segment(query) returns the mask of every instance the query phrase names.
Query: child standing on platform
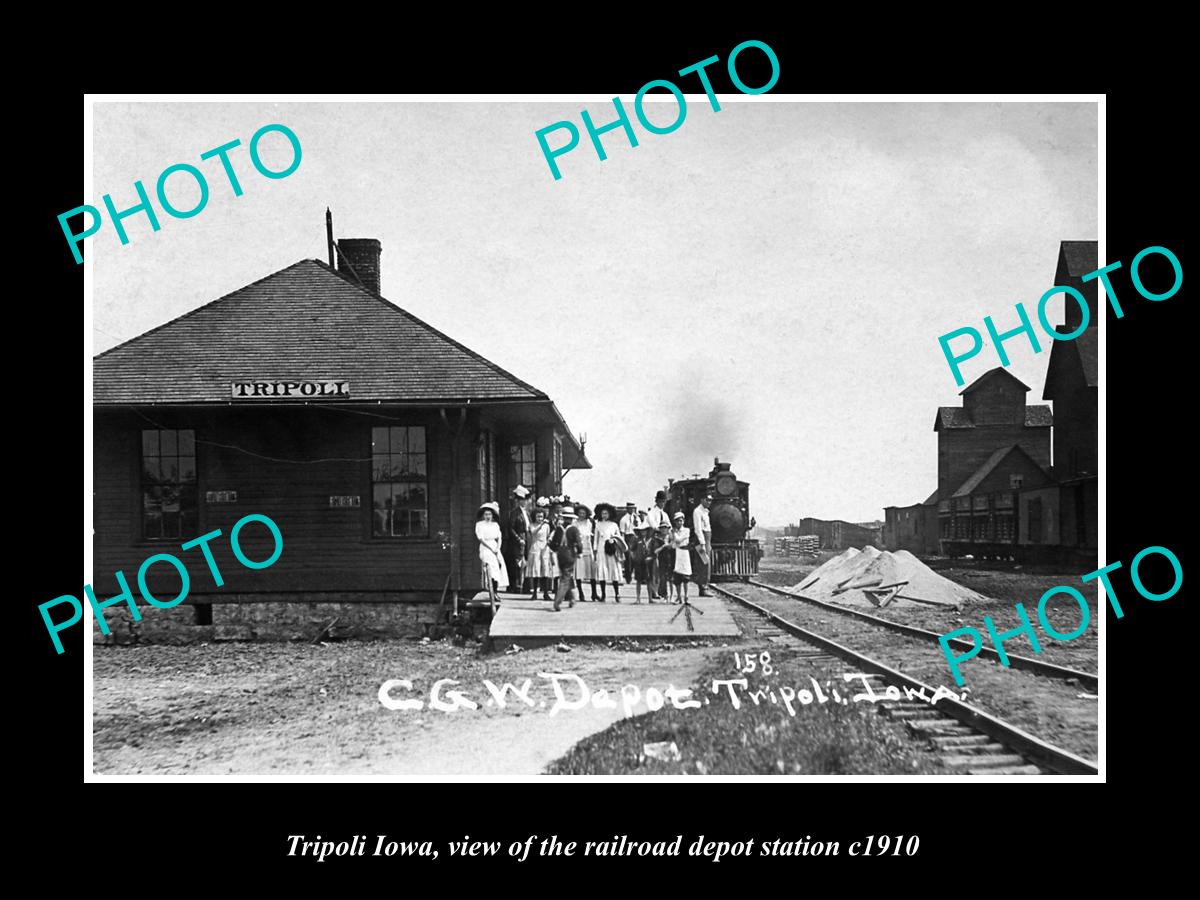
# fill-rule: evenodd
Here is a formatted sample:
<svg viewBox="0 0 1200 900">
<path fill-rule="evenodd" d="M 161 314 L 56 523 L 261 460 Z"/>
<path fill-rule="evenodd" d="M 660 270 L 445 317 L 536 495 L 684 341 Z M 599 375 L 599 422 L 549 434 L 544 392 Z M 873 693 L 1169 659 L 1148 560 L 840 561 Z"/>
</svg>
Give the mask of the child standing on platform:
<svg viewBox="0 0 1200 900">
<path fill-rule="evenodd" d="M 539 588 L 543 591 L 543 600 L 552 600 L 550 593 L 551 584 L 557 572 L 554 554 L 549 547 L 549 539 L 551 528 L 547 520 L 547 511 L 539 507 L 534 514 L 534 520 L 527 543 L 528 553 L 526 572 L 531 582 L 531 599 L 536 601 Z"/>
</svg>

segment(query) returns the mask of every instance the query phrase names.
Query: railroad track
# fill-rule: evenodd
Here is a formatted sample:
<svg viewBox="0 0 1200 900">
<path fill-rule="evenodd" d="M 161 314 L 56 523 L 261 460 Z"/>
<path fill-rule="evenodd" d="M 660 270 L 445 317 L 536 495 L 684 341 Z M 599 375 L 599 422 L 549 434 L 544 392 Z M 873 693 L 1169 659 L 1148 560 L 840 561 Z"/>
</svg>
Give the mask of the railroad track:
<svg viewBox="0 0 1200 900">
<path fill-rule="evenodd" d="M 786 590 L 747 578 L 746 584 L 841 615 L 861 620 L 897 633 L 939 644 L 940 635 L 927 630 L 892 621 L 860 611 L 818 600 L 793 591 Z M 1082 686 L 1094 692 L 1098 690 L 1098 675 L 1052 664 L 1041 660 L 1008 653 L 1009 667 L 1031 671 L 1043 676 L 1068 680 L 1074 679 Z M 999 661 L 999 655 L 995 649 L 984 646 L 977 657 Z M 948 642 L 954 649 L 969 650 L 975 646 L 970 642 L 960 639 L 954 639 Z"/>
<path fill-rule="evenodd" d="M 925 700 L 900 697 L 901 688 L 932 698 L 935 689 L 915 679 L 830 638 L 805 628 L 773 612 L 726 585 L 709 584 L 710 589 L 764 617 L 782 633 L 800 641 L 803 646 L 802 658 L 815 664 L 828 666 L 836 660 L 849 661 L 870 680 L 872 692 L 883 697 L 889 685 L 897 688 L 892 697 L 875 703 L 884 715 L 904 724 L 912 734 L 929 742 L 945 766 L 955 774 L 980 775 L 1033 775 L 1040 774 L 1095 775 L 1099 772 L 1094 763 L 1048 743 L 960 699 L 943 696 L 934 704 Z M 768 586 L 752 583 L 755 588 L 771 590 Z M 774 590 L 794 599 L 796 595 Z"/>
</svg>

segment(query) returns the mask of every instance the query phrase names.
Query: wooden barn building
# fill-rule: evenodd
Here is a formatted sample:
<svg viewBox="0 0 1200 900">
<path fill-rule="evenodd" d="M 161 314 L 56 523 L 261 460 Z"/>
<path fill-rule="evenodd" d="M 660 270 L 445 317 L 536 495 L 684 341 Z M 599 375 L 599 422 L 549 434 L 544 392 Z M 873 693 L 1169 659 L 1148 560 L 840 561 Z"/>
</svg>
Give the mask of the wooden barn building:
<svg viewBox="0 0 1200 900">
<path fill-rule="evenodd" d="M 804 517 L 795 525 L 788 526 L 785 530 L 786 535 L 815 535 L 820 537 L 820 548 L 843 550 L 850 547 L 861 548 L 868 545 L 879 547 L 881 543 L 881 528 L 848 522 L 841 520 L 823 520 L 811 517 Z"/>
<path fill-rule="evenodd" d="M 379 296 L 381 243 L 370 238 L 337 243 L 338 268 L 315 259 L 304 259 L 101 354 L 94 361 L 94 586 L 100 599 L 119 593 L 113 572 L 136 573 L 143 560 L 156 552 L 174 553 L 188 565 L 192 593 L 180 608 L 150 611 L 138 626 L 144 636 L 287 639 L 313 636 L 333 620 L 335 634 L 394 635 L 433 620 L 434 606 L 481 588 L 474 526 L 479 505 L 495 498 L 506 516 L 510 491 L 519 483 L 542 495 L 560 494 L 565 471 L 591 466 L 549 396 Z M 285 546 L 271 568 L 253 571 L 235 562 L 227 539 L 232 525 L 250 512 L 266 515 L 278 525 Z M 210 543 L 226 583 L 217 587 L 198 549 L 180 553 L 180 544 L 217 528 L 224 537 Z M 170 566 L 155 566 L 148 584 L 157 596 L 176 597 L 180 582 Z M 247 527 L 243 547 L 251 559 L 269 556 L 272 540 L 264 528 L 258 549 Z"/>
<path fill-rule="evenodd" d="M 1098 363 L 1099 359 L 1098 318 L 1104 312 L 1099 309 L 1097 280 L 1082 282 L 1082 276 L 1096 270 L 1098 262 L 1098 247 L 1096 241 L 1065 241 L 1061 243 L 1055 284 L 1072 286 L 1083 295 L 1089 307 L 1089 318 L 1085 331 L 1072 341 L 1054 341 L 1042 399 L 1053 401 L 1054 412 L 1054 476 L 1059 486 L 1058 501 L 1060 507 L 1059 540 L 1070 556 L 1085 565 L 1094 560 L 1098 549 Z M 1073 333 L 1081 323 L 1082 312 L 1077 302 L 1066 303 L 1065 324 L 1057 328 L 1061 333 Z"/>
<path fill-rule="evenodd" d="M 962 407 L 940 407 L 933 426 L 938 435 L 938 488 L 923 504 L 885 508 L 885 546 L 925 554 L 1004 551 L 1003 545 L 1019 545 L 1022 558 L 1085 565 L 1094 560 L 1098 544 L 1098 378 L 1097 283 L 1081 279 L 1097 267 L 1097 243 L 1063 241 L 1060 249 L 1054 284 L 1072 286 L 1084 296 L 1089 308 L 1089 322 L 1078 338 L 1053 342 L 1043 395 L 1053 406 L 1027 404 L 1024 397 L 1030 389 L 1004 368 L 991 369 L 962 391 Z M 1066 303 L 1065 324 L 1057 326 L 1059 333 L 1074 333 L 1082 323 L 1082 310 L 1074 300 Z"/>
<path fill-rule="evenodd" d="M 963 407 L 939 407 L 933 428 L 938 434 L 938 497 L 939 537 L 944 540 L 966 540 L 1011 541 L 1017 533 L 1016 520 L 1018 513 L 1014 492 L 1022 488 L 1029 477 L 1040 484 L 1050 482 L 1052 412 L 1049 406 L 1025 404 L 1030 388 L 1002 367 L 993 368 L 962 390 Z"/>
<path fill-rule="evenodd" d="M 917 555 L 937 555 L 940 551 L 940 537 L 936 490 L 925 501 L 905 507 L 886 507 L 882 538 L 884 546 L 890 550 L 906 550 Z"/>
</svg>

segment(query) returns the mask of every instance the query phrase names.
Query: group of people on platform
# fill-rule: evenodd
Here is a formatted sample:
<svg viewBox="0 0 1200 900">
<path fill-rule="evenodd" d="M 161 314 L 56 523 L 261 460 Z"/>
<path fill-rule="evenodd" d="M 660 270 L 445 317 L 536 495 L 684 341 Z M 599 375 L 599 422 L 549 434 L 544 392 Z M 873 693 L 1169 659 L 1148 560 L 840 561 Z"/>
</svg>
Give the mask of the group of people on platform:
<svg viewBox="0 0 1200 900">
<path fill-rule="evenodd" d="M 564 601 L 573 607 L 577 599 L 584 601 L 582 584 L 590 584 L 590 601 L 607 602 L 607 588 L 611 585 L 613 602 L 620 603 L 621 583 L 635 585 L 635 603 L 640 604 L 644 587 L 648 604 L 657 601 L 687 603 L 689 582 L 697 582 L 700 596 L 706 596 L 712 561 L 712 533 L 708 510 L 713 498 L 705 496 L 693 512 L 691 530 L 686 526 L 684 513 L 666 514 L 667 492 L 658 490 L 653 507 L 643 514 L 631 500 L 619 520 L 612 504 L 597 503 L 594 512 L 585 503 L 571 502 L 568 497 L 540 498 L 531 506 L 530 490 L 520 486 L 513 490 L 514 508 L 502 529 L 498 502 L 490 501 L 480 507 L 476 530 L 484 576 L 494 606 L 498 590 L 530 591 L 530 599 L 536 600 L 539 592 L 559 612 Z"/>
</svg>

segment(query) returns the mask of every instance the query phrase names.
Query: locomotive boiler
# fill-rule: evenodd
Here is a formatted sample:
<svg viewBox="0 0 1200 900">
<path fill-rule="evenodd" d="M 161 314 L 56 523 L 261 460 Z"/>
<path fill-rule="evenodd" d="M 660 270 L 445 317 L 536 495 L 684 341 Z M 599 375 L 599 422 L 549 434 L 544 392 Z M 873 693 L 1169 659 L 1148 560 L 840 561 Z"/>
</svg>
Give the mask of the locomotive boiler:
<svg viewBox="0 0 1200 900">
<path fill-rule="evenodd" d="M 708 476 L 670 480 L 667 489 L 669 499 L 666 505 L 668 513 L 684 512 L 686 527 L 693 528 L 692 512 L 706 494 L 713 497 L 709 511 L 713 544 L 712 577 L 713 581 L 731 581 L 757 575 L 761 549 L 758 541 L 746 537 L 756 524 L 750 514 L 748 482 L 738 481 L 728 462 L 722 462 L 717 458 Z M 693 542 L 699 537 L 693 534 Z"/>
</svg>

